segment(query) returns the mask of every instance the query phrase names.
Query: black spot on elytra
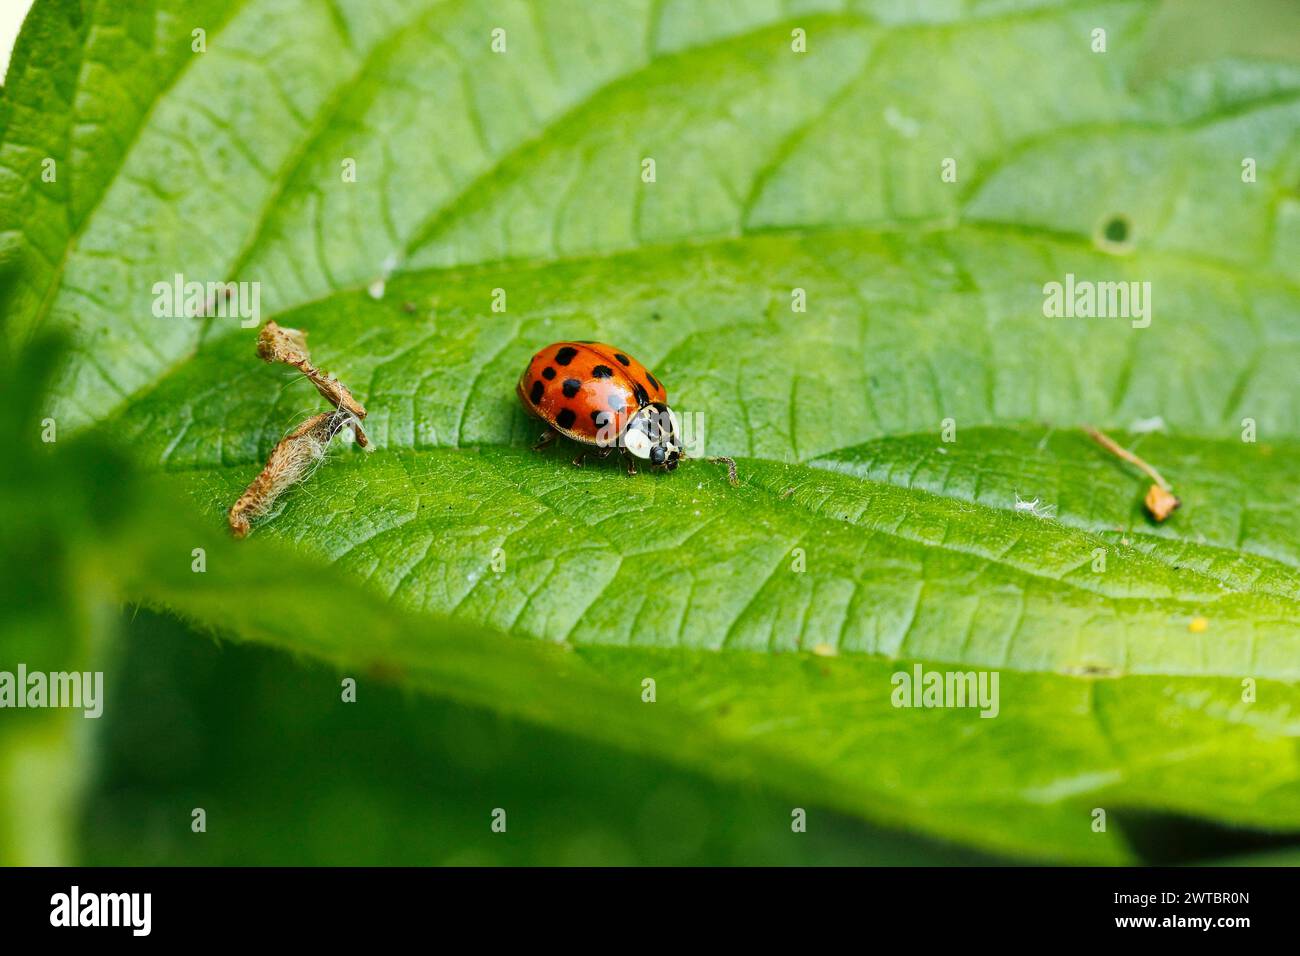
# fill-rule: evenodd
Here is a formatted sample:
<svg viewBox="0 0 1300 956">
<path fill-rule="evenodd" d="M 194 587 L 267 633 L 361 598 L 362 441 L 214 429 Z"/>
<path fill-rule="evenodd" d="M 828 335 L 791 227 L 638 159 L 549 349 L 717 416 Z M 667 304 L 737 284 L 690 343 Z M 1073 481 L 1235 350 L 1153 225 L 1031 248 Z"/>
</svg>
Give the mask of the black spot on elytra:
<svg viewBox="0 0 1300 956">
<path fill-rule="evenodd" d="M 565 380 L 562 386 L 563 394 L 567 397 L 571 398 L 575 396 L 580 389 L 582 384 L 581 380 L 574 378 L 570 378 Z"/>
<path fill-rule="evenodd" d="M 610 413 L 603 410 L 598 410 L 591 411 L 590 415 L 594 424 L 598 427 L 603 427 L 609 424 L 610 417 Z"/>
<path fill-rule="evenodd" d="M 662 391 L 661 387 L 655 378 L 647 371 L 646 376 L 649 383 L 654 389 L 658 391 Z"/>
<path fill-rule="evenodd" d="M 539 380 L 535 380 L 531 388 L 530 395 L 531 400 L 534 405 L 538 404 L 542 397 L 544 390 L 544 384 Z"/>
<path fill-rule="evenodd" d="M 556 372 L 554 368 L 548 366 L 543 369 L 542 374 L 545 379 L 552 380 L 556 377 Z"/>
<path fill-rule="evenodd" d="M 570 429 L 573 425 L 576 419 L 576 414 L 572 409 L 566 408 L 561 410 L 557 416 L 557 423 L 561 428 Z"/>
<path fill-rule="evenodd" d="M 615 357 L 622 365 L 627 366 L 630 364 L 630 359 L 625 355 L 621 353 L 615 353 Z"/>
<path fill-rule="evenodd" d="M 594 367 L 591 374 L 598 379 L 605 379 L 613 377 L 613 370 L 607 366 L 602 364 Z"/>
<path fill-rule="evenodd" d="M 639 382 L 634 384 L 634 395 L 639 406 L 643 406 L 650 403 L 650 398 L 644 386 Z"/>
<path fill-rule="evenodd" d="M 576 354 L 576 349 L 569 346 L 565 346 L 558 350 L 555 357 L 556 364 L 563 366 L 568 366 Z"/>
</svg>

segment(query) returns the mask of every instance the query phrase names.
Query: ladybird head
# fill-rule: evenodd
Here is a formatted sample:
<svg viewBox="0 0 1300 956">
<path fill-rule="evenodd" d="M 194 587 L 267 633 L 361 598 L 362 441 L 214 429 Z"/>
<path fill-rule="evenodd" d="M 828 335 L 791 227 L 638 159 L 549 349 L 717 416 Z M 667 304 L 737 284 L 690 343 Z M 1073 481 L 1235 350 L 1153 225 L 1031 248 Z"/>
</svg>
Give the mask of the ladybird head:
<svg viewBox="0 0 1300 956">
<path fill-rule="evenodd" d="M 627 451 L 636 457 L 647 460 L 652 468 L 670 471 L 675 470 L 682 455 L 682 447 L 679 422 L 674 412 L 663 403 L 655 403 L 640 408 L 628 423 L 623 435 L 622 442 Z"/>
</svg>

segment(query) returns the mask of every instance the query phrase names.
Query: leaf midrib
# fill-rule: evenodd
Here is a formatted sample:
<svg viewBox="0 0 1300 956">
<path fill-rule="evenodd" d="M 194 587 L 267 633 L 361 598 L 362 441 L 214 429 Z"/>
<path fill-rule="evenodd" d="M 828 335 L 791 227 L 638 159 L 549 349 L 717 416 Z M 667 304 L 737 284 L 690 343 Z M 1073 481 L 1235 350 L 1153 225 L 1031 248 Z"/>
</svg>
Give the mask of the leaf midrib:
<svg viewBox="0 0 1300 956">
<path fill-rule="evenodd" d="M 812 479 L 821 469 L 807 463 L 765 462 L 760 459 L 740 459 L 743 486 L 758 491 L 776 507 L 795 507 L 828 526 L 853 528 L 925 549 L 948 554 L 958 554 L 1005 569 L 1010 573 L 1099 599 L 1115 607 L 1158 607 L 1187 616 L 1234 598 L 1272 604 L 1279 615 L 1286 611 L 1300 618 L 1300 599 L 1271 590 L 1234 588 L 1202 570 L 1184 568 L 1181 573 L 1189 585 L 1197 584 L 1203 593 L 1191 598 L 1170 594 L 1118 594 L 1066 579 L 1069 572 L 1092 561 L 1090 550 L 1081 551 L 1078 565 L 1059 576 L 1043 572 L 1029 564 L 1008 559 L 1019 539 L 1002 552 L 986 551 L 908 533 L 900 528 L 860 522 L 865 510 L 852 518 L 810 505 L 795 494 L 783 500 L 774 489 L 744 478 L 745 461 L 763 462 L 780 468 L 807 471 Z M 878 488 L 900 492 L 919 501 L 936 501 L 948 506 L 959 505 L 1003 519 L 1012 514 L 1011 509 L 852 475 L 839 475 L 857 482 L 865 489 Z M 391 455 L 408 473 L 407 460 L 426 455 L 476 455 L 475 449 L 436 446 L 422 449 L 403 449 L 374 453 Z M 511 473 L 494 456 L 476 456 L 476 460 L 484 464 L 518 492 L 544 509 L 551 506 L 524 486 L 513 482 Z M 1088 537 L 1098 545 L 1113 546 L 1114 542 L 1104 535 L 1106 529 L 1082 526 L 1075 522 L 1060 522 L 1063 529 Z M 191 465 L 171 471 L 210 474 L 245 474 L 245 467 L 224 463 L 218 466 Z M 1134 558 L 1173 568 L 1173 562 L 1160 554 L 1135 549 Z M 399 520 L 402 525 L 418 520 L 418 503 L 415 511 Z M 524 451 L 516 446 L 482 445 L 495 450 Z M 1238 558 L 1244 554 L 1260 560 L 1276 560 L 1243 552 L 1230 552 Z M 375 530 L 375 536 L 393 531 L 397 524 Z M 1023 516 L 1025 521 L 1055 520 Z M 338 560 L 343 554 L 330 553 L 330 560 Z M 349 549 L 357 547 L 364 542 L 352 542 Z M 612 551 L 617 552 L 611 541 L 605 541 Z M 557 459 L 556 467 L 569 467 Z"/>
</svg>

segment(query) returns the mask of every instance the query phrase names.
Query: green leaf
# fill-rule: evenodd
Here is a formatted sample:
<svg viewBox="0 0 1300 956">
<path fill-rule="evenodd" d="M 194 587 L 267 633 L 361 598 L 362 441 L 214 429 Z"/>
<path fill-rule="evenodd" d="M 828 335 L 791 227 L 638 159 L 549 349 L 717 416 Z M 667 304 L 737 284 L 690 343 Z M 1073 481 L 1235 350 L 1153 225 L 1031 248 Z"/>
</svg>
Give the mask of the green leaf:
<svg viewBox="0 0 1300 956">
<path fill-rule="evenodd" d="M 5 320 L 17 336 L 48 324 L 73 330 L 78 348 L 53 398 L 59 420 L 114 431 L 210 517 L 210 532 L 279 437 L 319 404 L 303 383 L 258 362 L 237 319 L 155 319 L 152 287 L 173 277 L 261 282 L 262 317 L 310 330 L 314 356 L 366 402 L 375 455 L 337 454 L 256 533 L 302 563 L 269 557 L 256 540 L 203 580 L 127 574 L 126 591 L 256 639 L 342 662 L 392 654 L 412 685 L 773 787 L 872 819 L 1028 857 L 1108 861 L 1142 859 L 1142 821 L 1171 815 L 1290 832 L 1300 829 L 1295 718 L 1300 655 L 1295 361 L 1300 357 L 1300 68 L 1294 63 L 1216 62 L 1138 86 L 1150 3 L 835 4 L 247 2 L 209 27 L 207 53 L 188 54 L 193 17 L 162 3 L 147 48 L 121 66 L 136 108 L 117 111 L 84 78 L 124 52 L 91 50 L 99 7 L 64 31 L 49 25 L 72 4 L 39 3 L 5 91 L 0 220 L 14 274 Z M 514 380 L 537 347 L 565 337 L 618 342 L 663 378 L 679 413 L 699 413 L 710 453 L 740 457 L 740 489 L 705 462 L 638 479 L 526 450 L 536 431 L 514 399 Z M 998 670 L 1000 714 L 894 708 L 892 676 L 919 661 L 930 670 Z M 1044 284 L 1079 279 L 1151 283 L 1151 321 L 1045 317 Z M 1161 467 L 1185 505 L 1158 527 L 1142 515 L 1143 478 L 1081 436 L 1088 421 L 1114 431 Z M 364 618 L 319 595 L 343 580 L 379 610 Z M 654 676 L 664 723 L 624 708 Z M 58 185 L 39 182 L 42 154 L 66 160 Z M 569 679 L 547 644 L 577 647 Z M 1095 834 L 1091 812 L 1100 806 L 1122 823 Z M 1163 434 L 1120 434 L 1159 415 Z M 511 698 L 525 681 L 562 692 Z M 808 53 L 791 51 L 792 29 L 807 31 Z M 44 94 L 38 52 L 58 81 Z"/>
</svg>

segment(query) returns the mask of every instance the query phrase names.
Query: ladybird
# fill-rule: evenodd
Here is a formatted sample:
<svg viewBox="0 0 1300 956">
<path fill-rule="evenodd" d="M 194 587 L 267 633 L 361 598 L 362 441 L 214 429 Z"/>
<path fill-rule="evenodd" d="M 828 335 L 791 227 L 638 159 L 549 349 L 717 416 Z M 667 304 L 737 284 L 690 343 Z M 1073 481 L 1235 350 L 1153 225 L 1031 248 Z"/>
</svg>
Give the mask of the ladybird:
<svg viewBox="0 0 1300 956">
<path fill-rule="evenodd" d="M 549 344 L 534 355 L 518 381 L 517 392 L 526 410 L 548 426 L 533 448 L 541 451 L 562 435 L 584 447 L 573 462 L 580 466 L 588 452 L 604 459 L 618 447 L 626 454 L 628 474 L 635 474 L 637 460 L 647 462 L 655 470 L 674 471 L 685 456 L 679 419 L 668 405 L 666 387 L 643 364 L 612 345 L 588 341 L 574 341 Z M 734 485 L 734 463 L 729 459 L 712 459 L 727 462 Z"/>
</svg>

